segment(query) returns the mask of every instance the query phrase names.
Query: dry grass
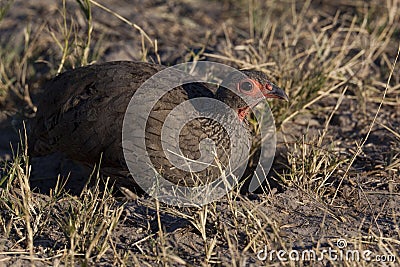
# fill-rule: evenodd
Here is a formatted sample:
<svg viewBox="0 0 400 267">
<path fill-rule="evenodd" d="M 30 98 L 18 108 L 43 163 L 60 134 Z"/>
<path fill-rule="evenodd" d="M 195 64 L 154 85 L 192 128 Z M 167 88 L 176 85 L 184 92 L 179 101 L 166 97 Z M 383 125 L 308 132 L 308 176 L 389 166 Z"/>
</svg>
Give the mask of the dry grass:
<svg viewBox="0 0 400 267">
<path fill-rule="evenodd" d="M 396 0 L 384 1 L 339 1 L 333 6 L 323 0 L 321 6 L 314 2 L 244 0 L 240 1 L 226 0 L 224 4 L 232 6 L 232 23 L 221 24 L 222 37 L 212 53 L 204 49 L 189 52 L 195 60 L 207 59 L 219 61 L 239 68 L 263 70 L 278 85 L 286 89 L 291 101 L 287 103 L 270 102 L 281 137 L 281 145 L 284 149 L 283 169 L 277 169 L 275 177 L 286 190 L 282 195 L 273 190 L 259 195 L 242 196 L 237 188 L 220 200 L 200 208 L 175 208 L 147 199 L 124 202 L 106 190 L 101 190 L 98 182 L 77 196 L 68 195 L 61 182 L 49 195 L 34 194 L 29 185 L 30 161 L 23 142 L 11 161 L 3 162 L 0 171 L 0 263 L 11 264 L 17 261 L 34 265 L 85 265 L 102 264 L 150 266 L 155 264 L 167 266 L 208 266 L 212 265 L 241 266 L 248 264 L 282 264 L 275 256 L 273 261 L 257 261 L 257 253 L 266 246 L 270 250 L 309 250 L 319 253 L 328 247 L 336 248 L 336 239 L 345 238 L 353 250 L 371 250 L 375 254 L 395 256 L 388 265 L 395 266 L 400 263 L 400 209 L 400 132 L 399 117 L 400 68 L 396 65 L 400 39 L 400 2 Z M 39 62 L 47 65 L 49 77 L 66 69 L 99 61 L 105 54 L 105 38 L 94 11 L 100 9 L 111 18 L 118 18 L 139 36 L 140 60 L 161 61 L 162 45 L 142 27 L 94 0 L 78 0 L 74 10 L 71 1 L 64 1 L 58 5 L 57 21 L 48 25 L 26 25 L 23 38 L 7 45 L 1 39 L 0 56 L 0 107 L 8 114 L 13 113 L 16 129 L 20 125 L 21 117 L 26 118 L 35 110 L 30 97 L 31 88 L 43 73 L 39 73 L 34 64 Z M 325 254 L 323 265 L 372 266 L 377 262 L 359 261 L 334 261 Z M 16 7 L 10 1 L 0 6 L 0 23 Z M 384 132 L 385 143 L 374 143 L 370 136 L 379 130 Z M 171 224 L 185 224 L 177 230 L 171 230 Z M 298 266 L 297 261 L 285 261 L 285 265 Z M 94 181 L 100 181 L 98 174 L 93 173 Z M 372 156 L 372 167 L 366 163 Z M 346 130 L 347 123 L 355 125 Z M 350 121 L 345 120 L 351 111 Z M 305 266 L 311 262 L 301 261 Z"/>
</svg>

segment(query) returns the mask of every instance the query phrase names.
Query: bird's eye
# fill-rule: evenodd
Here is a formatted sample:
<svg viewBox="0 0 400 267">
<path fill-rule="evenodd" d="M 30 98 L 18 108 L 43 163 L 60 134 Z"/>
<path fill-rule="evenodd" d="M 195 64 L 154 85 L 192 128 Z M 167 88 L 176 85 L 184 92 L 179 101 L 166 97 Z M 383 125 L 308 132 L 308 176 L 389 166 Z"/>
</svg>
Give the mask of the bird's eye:
<svg viewBox="0 0 400 267">
<path fill-rule="evenodd" d="M 242 80 L 238 85 L 240 91 L 244 93 L 251 93 L 254 89 L 256 85 L 255 84 L 252 80 L 248 79 L 244 79 L 246 80 Z"/>
</svg>

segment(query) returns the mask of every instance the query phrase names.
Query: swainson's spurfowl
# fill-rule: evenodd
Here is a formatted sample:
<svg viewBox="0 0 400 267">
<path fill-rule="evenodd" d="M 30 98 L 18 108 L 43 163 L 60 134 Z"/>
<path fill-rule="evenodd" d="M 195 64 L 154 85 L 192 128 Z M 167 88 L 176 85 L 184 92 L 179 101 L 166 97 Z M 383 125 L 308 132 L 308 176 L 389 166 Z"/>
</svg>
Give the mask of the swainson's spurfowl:
<svg viewBox="0 0 400 267">
<path fill-rule="evenodd" d="M 101 157 L 101 169 L 108 175 L 113 176 L 119 185 L 134 185 L 125 161 L 122 145 L 122 130 L 125 112 L 132 97 L 141 85 L 154 74 L 166 68 L 161 65 L 139 62 L 118 61 L 81 67 L 63 73 L 48 82 L 45 87 L 43 96 L 38 105 L 37 113 L 30 127 L 28 149 L 30 156 L 41 156 L 56 152 L 61 152 L 71 159 L 92 166 L 99 163 Z M 207 83 L 191 83 L 179 86 L 162 96 L 152 110 L 148 118 L 145 131 L 145 139 L 148 155 L 155 169 L 161 172 L 170 181 L 179 184 L 192 184 L 192 176 L 183 170 L 174 167 L 165 154 L 161 140 L 161 131 L 164 121 L 171 110 L 186 100 L 202 97 L 221 101 L 237 112 L 235 118 L 215 113 L 215 117 L 229 124 L 234 120 L 243 121 L 245 126 L 249 128 L 245 122 L 249 106 L 242 98 L 250 99 L 252 107 L 267 98 L 289 99 L 284 91 L 269 81 L 263 72 L 255 71 L 241 71 L 246 76 L 236 77 L 234 73 L 228 78 L 236 93 L 222 86 L 215 91 Z M 213 140 L 216 146 L 216 158 L 228 167 L 228 157 L 231 141 L 219 121 L 208 118 L 199 118 L 190 121 L 182 128 L 179 137 L 179 145 L 183 154 L 190 159 L 196 160 L 200 157 L 199 144 L 203 139 Z M 207 168 L 196 173 L 196 177 L 205 181 L 213 180 L 220 176 L 220 164 L 212 164 Z M 248 130 L 248 134 L 239 138 L 249 138 L 252 144 L 252 131 Z"/>
</svg>

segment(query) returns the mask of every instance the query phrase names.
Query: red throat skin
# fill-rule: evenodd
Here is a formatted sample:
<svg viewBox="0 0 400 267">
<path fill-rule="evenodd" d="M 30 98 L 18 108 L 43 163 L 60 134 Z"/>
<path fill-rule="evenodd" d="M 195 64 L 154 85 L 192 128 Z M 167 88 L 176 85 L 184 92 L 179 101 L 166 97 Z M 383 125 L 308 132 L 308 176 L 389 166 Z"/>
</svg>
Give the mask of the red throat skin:
<svg viewBox="0 0 400 267">
<path fill-rule="evenodd" d="M 243 108 L 239 108 L 238 111 L 238 116 L 240 121 L 243 121 L 246 116 L 247 115 L 249 111 L 249 107 L 245 107 Z"/>
</svg>

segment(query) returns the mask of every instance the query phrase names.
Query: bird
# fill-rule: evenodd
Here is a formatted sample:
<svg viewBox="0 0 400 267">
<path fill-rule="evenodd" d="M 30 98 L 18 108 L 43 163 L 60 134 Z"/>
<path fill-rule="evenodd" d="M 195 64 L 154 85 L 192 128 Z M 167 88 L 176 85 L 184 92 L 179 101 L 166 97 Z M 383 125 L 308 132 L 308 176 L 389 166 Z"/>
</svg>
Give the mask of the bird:
<svg viewBox="0 0 400 267">
<path fill-rule="evenodd" d="M 137 186 L 127 165 L 122 142 L 122 131 L 125 114 L 131 99 L 142 85 L 151 77 L 167 67 L 152 63 L 128 61 L 115 61 L 90 65 L 67 71 L 48 81 L 44 87 L 44 94 L 38 102 L 36 116 L 31 120 L 28 141 L 28 152 L 30 157 L 40 157 L 56 152 L 61 152 L 71 159 L 87 166 L 95 166 L 101 160 L 101 172 L 107 176 L 112 177 L 117 185 L 132 188 Z M 252 70 L 242 70 L 240 75 L 234 73 L 229 75 L 224 86 L 220 86 L 216 89 L 206 83 L 194 82 L 177 86 L 163 95 L 152 108 L 145 125 L 145 143 L 151 163 L 166 179 L 174 183 L 192 186 L 197 182 L 207 183 L 219 178 L 221 165 L 215 164 L 195 173 L 196 179 L 186 170 L 174 167 L 167 156 L 161 141 L 161 130 L 168 114 L 181 103 L 187 100 L 199 98 L 221 101 L 234 111 L 232 115 L 211 114 L 230 125 L 235 120 L 243 123 L 247 133 L 237 138 L 249 139 L 252 145 L 255 139 L 246 118 L 251 108 L 266 99 L 275 98 L 289 100 L 284 90 L 272 83 L 263 72 Z M 220 123 L 210 118 L 200 117 L 187 122 L 179 133 L 179 146 L 183 154 L 190 160 L 195 160 L 201 157 L 199 145 L 205 138 L 214 142 L 218 160 L 228 166 L 230 145 L 232 141 Z M 130 114 L 135 117 L 141 114 Z"/>
</svg>

